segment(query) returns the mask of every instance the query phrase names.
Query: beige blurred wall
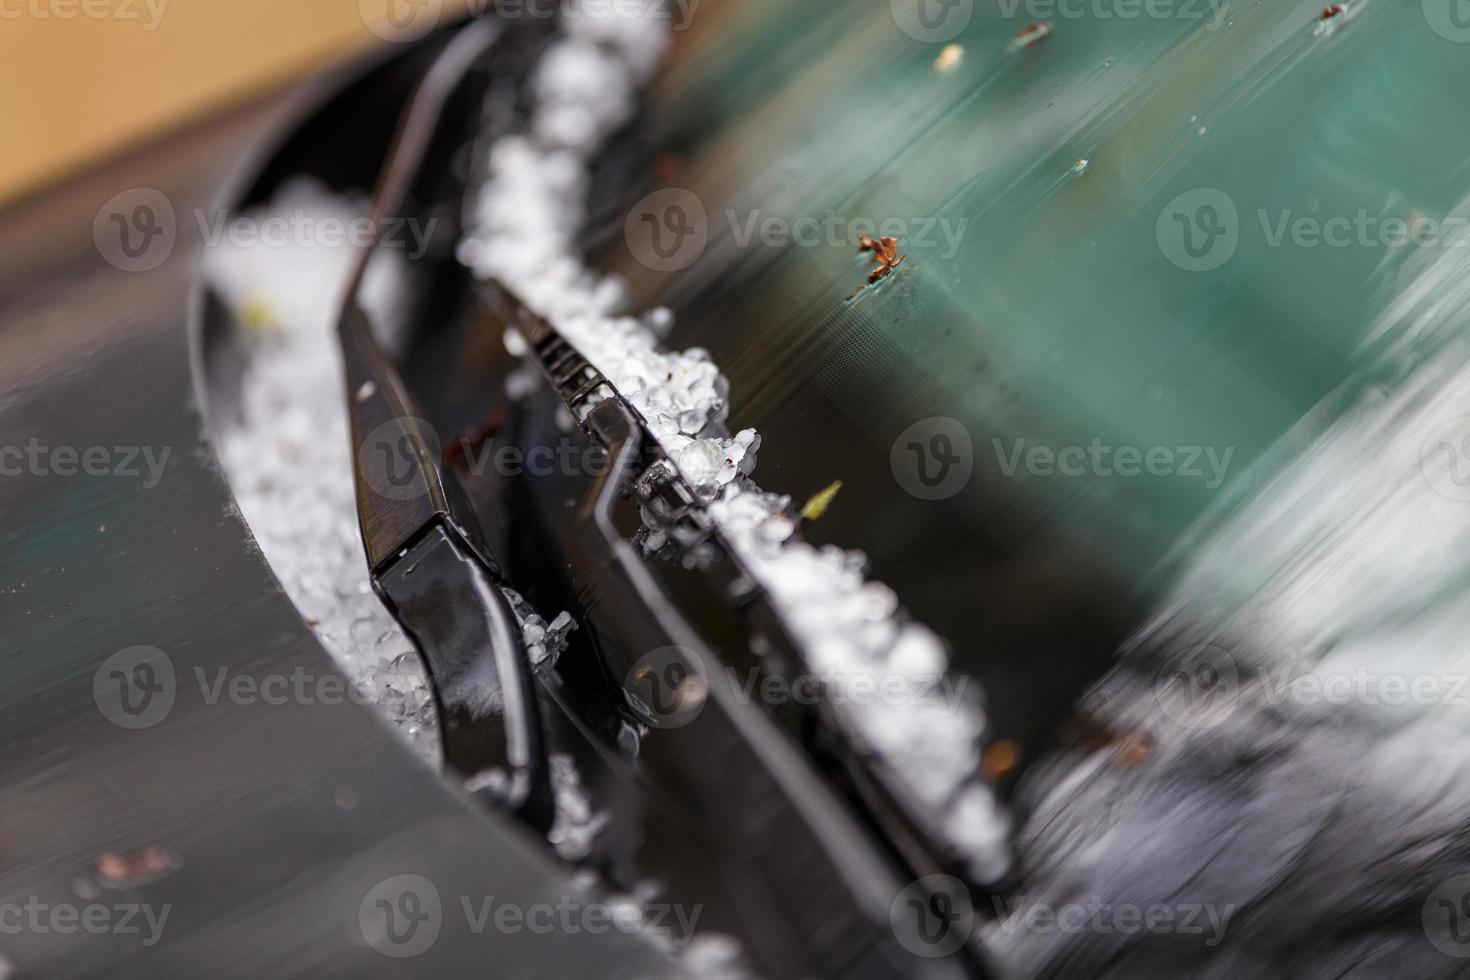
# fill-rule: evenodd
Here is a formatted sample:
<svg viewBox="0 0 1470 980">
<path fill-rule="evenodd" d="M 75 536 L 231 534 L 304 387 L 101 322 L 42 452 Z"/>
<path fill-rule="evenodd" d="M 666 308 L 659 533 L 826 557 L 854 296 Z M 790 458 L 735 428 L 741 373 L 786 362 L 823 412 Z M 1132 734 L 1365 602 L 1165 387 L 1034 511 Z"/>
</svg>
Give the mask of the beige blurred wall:
<svg viewBox="0 0 1470 980">
<path fill-rule="evenodd" d="M 416 0 L 0 0 L 0 132 L 6 137 L 0 155 L 0 203 L 11 200 L 158 131 L 297 74 L 340 53 L 385 42 L 366 27 L 375 3 L 412 3 Z"/>
</svg>

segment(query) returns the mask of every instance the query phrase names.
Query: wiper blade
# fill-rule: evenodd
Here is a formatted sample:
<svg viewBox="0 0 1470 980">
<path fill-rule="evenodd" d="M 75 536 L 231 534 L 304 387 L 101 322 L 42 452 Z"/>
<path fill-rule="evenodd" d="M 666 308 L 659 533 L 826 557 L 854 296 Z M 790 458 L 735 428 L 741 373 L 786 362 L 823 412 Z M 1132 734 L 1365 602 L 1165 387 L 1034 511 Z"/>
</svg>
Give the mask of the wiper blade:
<svg viewBox="0 0 1470 980">
<path fill-rule="evenodd" d="M 427 664 L 438 705 L 446 764 L 479 786 L 480 791 L 541 829 L 549 828 L 554 812 L 549 763 L 542 732 L 535 683 L 516 618 L 500 586 L 500 573 L 473 511 L 453 475 L 442 469 L 432 428 L 423 420 L 396 367 L 379 344 L 357 296 L 377 240 L 362 250 L 337 323 L 343 353 L 359 521 L 373 587 L 416 644 Z M 411 177 L 425 154 L 447 99 L 501 34 L 494 22 L 477 22 L 459 32 L 436 60 L 405 113 L 373 202 L 373 224 L 381 230 L 383 216 L 401 211 Z"/>
</svg>

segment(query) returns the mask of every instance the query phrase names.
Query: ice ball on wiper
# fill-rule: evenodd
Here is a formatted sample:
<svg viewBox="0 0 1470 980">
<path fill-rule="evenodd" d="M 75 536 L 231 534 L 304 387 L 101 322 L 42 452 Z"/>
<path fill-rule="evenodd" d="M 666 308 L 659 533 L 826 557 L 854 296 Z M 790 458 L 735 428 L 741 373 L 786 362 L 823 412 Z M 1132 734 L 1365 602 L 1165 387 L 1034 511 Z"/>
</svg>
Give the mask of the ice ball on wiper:
<svg viewBox="0 0 1470 980">
<path fill-rule="evenodd" d="M 796 532 L 797 522 L 791 512 L 792 499 L 788 496 L 728 486 L 717 499 L 710 502 L 708 511 L 729 537 L 743 539 L 749 535 L 771 546 L 778 545 L 791 537 Z"/>
<path fill-rule="evenodd" d="M 701 496 L 710 497 L 742 475 L 748 475 L 754 468 L 761 437 L 752 429 L 746 429 L 731 437 L 694 440 L 676 454 L 675 462 L 681 474 Z"/>
</svg>

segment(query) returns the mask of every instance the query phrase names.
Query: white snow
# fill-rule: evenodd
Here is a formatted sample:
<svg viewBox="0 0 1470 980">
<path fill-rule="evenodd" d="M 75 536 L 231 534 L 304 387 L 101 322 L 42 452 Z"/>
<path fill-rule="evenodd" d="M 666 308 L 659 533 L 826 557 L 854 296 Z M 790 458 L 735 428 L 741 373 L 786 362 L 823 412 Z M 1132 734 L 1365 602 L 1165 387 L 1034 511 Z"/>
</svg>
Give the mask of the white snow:
<svg viewBox="0 0 1470 980">
<path fill-rule="evenodd" d="M 235 244 L 225 235 L 205 253 L 205 276 L 239 322 L 257 325 L 243 335 L 249 354 L 241 379 L 239 419 L 223 418 L 216 450 L 246 524 L 282 586 L 327 651 L 365 699 L 379 707 L 421 757 L 437 766 L 440 755 L 436 712 L 426 671 L 415 648 L 372 591 L 358 525 L 340 346 L 335 321 L 357 253 L 350 245 L 295 242 Z M 349 222 L 367 214 L 367 200 L 337 196 L 314 180 L 298 179 L 285 184 L 267 209 L 244 218 L 262 223 L 272 215 L 304 215 L 317 222 Z M 364 279 L 361 301 L 391 349 L 408 275 L 399 253 L 381 249 Z M 505 588 L 533 663 L 554 662 L 575 624 L 565 611 L 548 624 L 517 593 Z"/>
<path fill-rule="evenodd" d="M 646 419 L 653 435 L 704 501 L 725 538 L 767 591 L 803 649 L 811 670 L 825 677 L 898 677 L 913 694 L 910 703 L 854 706 L 844 697 L 846 719 L 859 737 L 916 796 L 948 814 L 943 830 L 981 881 L 995 880 L 1009 868 L 1007 817 L 976 771 L 985 718 L 979 702 L 925 698 L 950 663 L 944 642 L 924 626 L 899 619 L 897 597 L 883 585 L 864 581 L 865 556 L 835 548 L 816 548 L 796 538 L 789 498 L 765 492 L 750 480 L 761 438 L 754 430 L 727 431 L 729 384 L 704 350 L 666 351 L 661 344 L 674 322 L 667 308 L 627 316 L 625 283 L 586 267 L 579 246 L 589 188 L 589 163 L 605 137 L 632 118 L 641 87 L 667 44 L 667 25 L 657 16 L 591 27 L 586 18 L 571 18 L 537 70 L 528 132 L 499 136 L 490 147 L 485 180 L 470 205 L 469 230 L 459 249 L 459 258 L 481 278 L 503 282 L 560 331 Z"/>
<path fill-rule="evenodd" d="M 340 348 L 334 324 L 357 253 L 349 246 L 299 242 L 235 244 L 224 236 L 206 252 L 204 269 L 208 282 L 239 320 L 256 323 L 257 329 L 243 333 L 250 352 L 241 380 L 239 420 L 224 418 L 216 449 L 240 511 L 278 580 L 320 641 L 365 698 L 380 707 L 421 757 L 437 764 L 439 753 L 436 715 L 426 675 L 414 647 L 372 592 L 358 527 Z M 337 196 L 315 181 L 297 180 L 285 185 L 264 213 L 245 217 L 259 221 L 271 214 L 305 213 L 319 220 L 353 221 L 366 213 L 366 201 Z M 372 265 L 364 282 L 363 302 L 376 324 L 395 325 L 407 274 L 398 255 L 386 253 Z"/>
<path fill-rule="evenodd" d="M 611 815 L 598 807 L 582 785 L 580 776 L 573 757 L 562 753 L 553 753 L 550 758 L 551 776 L 555 802 L 555 818 L 547 838 L 561 857 L 570 861 L 578 861 L 590 854 L 596 837 L 601 834 L 611 820 Z"/>
</svg>

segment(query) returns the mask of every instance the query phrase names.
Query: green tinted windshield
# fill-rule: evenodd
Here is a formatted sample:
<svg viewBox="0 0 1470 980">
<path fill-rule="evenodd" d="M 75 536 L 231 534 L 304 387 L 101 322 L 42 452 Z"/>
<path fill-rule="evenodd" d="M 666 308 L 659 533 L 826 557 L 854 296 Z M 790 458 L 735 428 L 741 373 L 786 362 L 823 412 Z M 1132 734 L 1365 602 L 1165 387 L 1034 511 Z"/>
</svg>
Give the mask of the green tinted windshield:
<svg viewBox="0 0 1470 980">
<path fill-rule="evenodd" d="M 1249 467 L 1362 362 L 1364 341 L 1398 293 L 1402 264 L 1453 234 L 1447 216 L 1470 183 L 1470 139 L 1456 86 L 1469 53 L 1454 22 L 1414 5 L 1366 2 L 1334 13 L 1318 3 L 1092 0 L 1088 3 L 911 0 L 888 3 L 711 0 L 678 38 L 675 62 L 652 93 L 660 187 L 687 193 L 676 217 L 656 216 L 671 236 L 661 258 L 620 239 L 603 262 L 633 281 L 640 305 L 667 303 L 677 314 L 673 345 L 707 347 L 732 381 L 732 427 L 755 426 L 764 436 L 757 481 L 802 501 L 840 479 L 843 487 L 807 537 L 863 549 L 910 609 L 949 638 L 960 664 L 984 677 L 1000 735 L 1028 735 L 1044 712 L 1034 699 L 1009 700 L 1039 683 L 1065 700 L 1103 666 L 1169 581 L 1165 559 L 1204 510 L 1239 488 Z M 859 236 L 889 234 L 904 261 L 870 286 L 875 255 L 858 251 Z"/>
</svg>

